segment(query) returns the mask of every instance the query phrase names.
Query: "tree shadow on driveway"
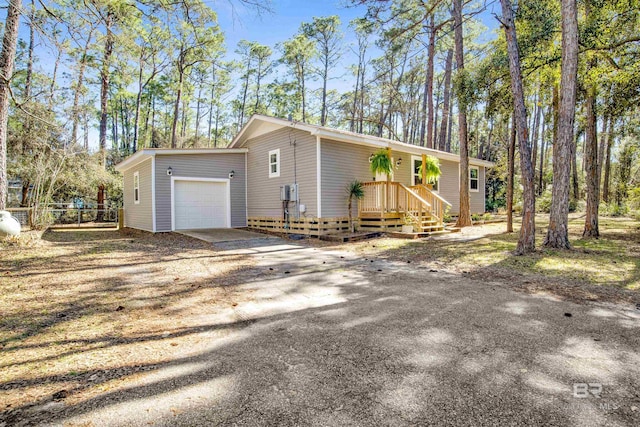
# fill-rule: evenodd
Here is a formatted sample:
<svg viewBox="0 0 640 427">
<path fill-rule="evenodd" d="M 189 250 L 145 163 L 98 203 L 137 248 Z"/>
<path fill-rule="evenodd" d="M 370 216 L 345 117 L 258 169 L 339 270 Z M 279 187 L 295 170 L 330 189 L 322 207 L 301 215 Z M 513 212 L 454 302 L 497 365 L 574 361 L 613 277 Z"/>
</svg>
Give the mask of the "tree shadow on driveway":
<svg viewBox="0 0 640 427">
<path fill-rule="evenodd" d="M 621 310 L 517 293 L 497 282 L 474 280 L 462 274 L 432 271 L 425 267 L 377 259 L 365 259 L 338 251 L 289 245 L 285 248 L 256 247 L 250 265 L 234 271 L 233 293 L 248 296 L 221 311 L 199 312 L 189 327 L 176 326 L 145 334 L 106 342 L 125 356 L 134 343 L 178 343 L 171 355 L 153 363 L 120 361 L 104 371 L 96 367 L 78 372 L 81 379 L 62 404 L 42 398 L 0 414 L 0 420 L 12 424 L 179 425 L 251 424 L 262 425 L 632 425 L 638 422 L 640 367 L 638 328 L 640 320 Z M 20 393 L 32 382 L 65 382 L 69 378 L 45 375 L 0 384 L 0 390 Z M 175 304 L 169 317 L 189 316 L 188 307 Z M 193 277 L 191 285 L 211 286 L 211 278 Z M 211 266 L 229 254 L 221 250 L 207 261 Z M 587 384 L 601 384 L 600 399 L 592 393 L 598 388 Z M 191 296 L 185 291 L 176 301 L 188 300 Z M 100 390 L 83 398 L 82 390 Z"/>
</svg>

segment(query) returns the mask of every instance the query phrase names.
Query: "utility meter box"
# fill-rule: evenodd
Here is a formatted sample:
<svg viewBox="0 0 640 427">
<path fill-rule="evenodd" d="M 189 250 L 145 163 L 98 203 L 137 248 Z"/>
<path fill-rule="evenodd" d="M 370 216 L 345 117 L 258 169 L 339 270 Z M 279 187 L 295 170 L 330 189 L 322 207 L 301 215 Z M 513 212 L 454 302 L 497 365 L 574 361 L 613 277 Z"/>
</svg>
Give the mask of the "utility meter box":
<svg viewBox="0 0 640 427">
<path fill-rule="evenodd" d="M 284 186 L 280 186 L 280 200 L 283 201 L 289 201 L 291 200 L 290 195 L 290 186 L 288 185 L 282 185 Z"/>
<path fill-rule="evenodd" d="M 297 201 L 298 199 L 298 184 L 296 183 L 289 185 L 290 189 L 290 196 L 289 200 L 293 201 Z"/>
</svg>

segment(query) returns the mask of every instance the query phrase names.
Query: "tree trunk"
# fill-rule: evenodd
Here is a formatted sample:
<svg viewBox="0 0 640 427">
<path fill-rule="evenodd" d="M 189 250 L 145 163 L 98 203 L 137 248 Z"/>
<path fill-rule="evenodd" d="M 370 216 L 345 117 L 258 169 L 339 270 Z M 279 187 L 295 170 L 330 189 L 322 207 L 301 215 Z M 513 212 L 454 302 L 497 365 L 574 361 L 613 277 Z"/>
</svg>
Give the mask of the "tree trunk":
<svg viewBox="0 0 640 427">
<path fill-rule="evenodd" d="M 359 118 L 359 124 L 358 131 L 359 133 L 363 133 L 364 116 L 364 112 L 365 82 L 366 64 L 365 64 L 362 71 L 360 89 L 361 87 L 360 94 L 360 109 L 361 107 Z"/>
<path fill-rule="evenodd" d="M 588 83 L 585 111 L 586 119 L 584 161 L 586 189 L 586 207 L 585 224 L 583 232 L 583 237 L 599 237 L 599 194 L 598 153 L 596 105 L 597 90 L 595 82 Z M 597 59 L 593 56 L 588 62 L 587 69 L 587 73 L 597 66 Z M 585 11 L 588 20 L 591 10 L 590 1 L 586 0 Z"/>
<path fill-rule="evenodd" d="M 553 159 L 553 191 L 549 226 L 544 243 L 546 247 L 563 248 L 570 248 L 568 233 L 569 182 L 571 146 L 574 142 L 574 129 L 578 56 L 578 32 L 576 0 L 561 0 L 562 29 L 562 52 L 560 104 L 558 122 L 557 142 L 554 146 Z"/>
<path fill-rule="evenodd" d="M 445 146 L 445 151 L 447 152 L 451 152 L 452 150 L 451 141 L 452 143 L 452 136 L 453 122 L 452 118 L 453 114 L 453 102 L 450 102 L 449 109 L 449 113 L 448 117 L 447 134 Z"/>
<path fill-rule="evenodd" d="M 215 100 L 216 72 L 215 67 L 215 62 L 212 66 L 212 82 L 211 87 L 209 107 L 208 120 L 208 133 L 207 137 L 208 141 L 207 147 L 211 147 L 212 137 L 213 113 Z"/>
<path fill-rule="evenodd" d="M 436 99 L 434 105 L 434 111 L 433 130 L 433 135 L 434 149 L 439 149 L 439 145 L 438 143 L 439 139 L 438 128 L 439 112 L 439 108 L 441 101 L 440 97 L 441 91 L 441 82 L 439 82 L 436 91 Z"/>
<path fill-rule="evenodd" d="M 324 58 L 324 62 L 323 67 L 324 65 L 323 73 L 322 78 L 323 76 L 322 98 L 321 111 L 321 120 L 320 125 L 325 127 L 327 111 L 326 107 L 327 87 L 328 74 L 329 62 L 329 52 L 327 47 L 325 46 Z"/>
<path fill-rule="evenodd" d="M 545 148 L 546 144 L 545 142 L 546 124 L 546 120 L 543 118 L 541 137 L 540 146 L 540 155 L 539 172 L 538 195 L 542 194 L 544 190 L 544 184 L 543 179 L 545 160 Z"/>
<path fill-rule="evenodd" d="M 450 94 L 451 80 L 453 56 L 453 50 L 449 49 L 447 53 L 445 68 L 444 86 L 442 118 L 439 135 L 438 145 L 438 149 L 445 152 L 447 140 L 447 130 L 449 126 L 450 116 Z"/>
<path fill-rule="evenodd" d="M 144 65 L 143 53 L 141 52 L 139 60 L 138 85 L 138 89 L 136 97 L 135 113 L 134 120 L 134 130 L 133 135 L 132 150 L 134 154 L 138 148 L 139 128 L 139 120 L 141 108 L 141 103 L 143 87 L 143 63 Z"/>
<path fill-rule="evenodd" d="M 102 183 L 98 186 L 97 201 L 97 209 L 96 222 L 102 222 L 104 218 L 104 212 L 105 204 L 104 206 L 105 198 L 105 187 Z"/>
<path fill-rule="evenodd" d="M 301 91 L 302 113 L 302 119 L 303 123 L 306 123 L 306 95 L 305 78 L 305 74 L 304 65 L 302 65 L 301 68 L 301 78 L 300 76 L 301 84 Z"/>
<path fill-rule="evenodd" d="M 29 203 L 28 203 L 30 183 L 28 181 L 24 182 L 23 181 L 21 192 L 21 201 L 20 206 L 23 207 L 27 207 Z"/>
<path fill-rule="evenodd" d="M 2 46 L 0 53 L 0 210 L 6 209 L 7 198 L 8 194 L 8 187 L 6 163 L 7 157 L 7 134 L 10 90 L 10 83 L 13 73 L 17 43 L 21 4 L 21 0 L 10 0 L 7 11 Z"/>
<path fill-rule="evenodd" d="M 105 26 L 106 30 L 106 34 L 103 59 L 100 76 L 101 83 L 100 106 L 101 110 L 99 130 L 99 139 L 100 161 L 103 166 L 106 166 L 106 149 L 107 131 L 108 109 L 108 97 L 110 73 L 109 71 L 111 58 L 113 50 L 113 35 L 112 28 L 114 16 L 113 11 L 109 10 L 107 12 Z"/>
<path fill-rule="evenodd" d="M 456 227 L 464 227 L 472 225 L 470 210 L 469 181 L 469 167 L 468 146 L 466 105 L 465 94 L 458 94 L 458 121 L 460 150 L 459 187 L 460 199 L 459 203 L 460 209 L 458 219 L 456 223 Z M 453 0 L 453 14 L 455 29 L 455 50 L 457 69 L 457 73 L 462 79 L 466 78 L 464 71 L 464 56 L 462 18 L 462 0 Z"/>
<path fill-rule="evenodd" d="M 598 148 L 597 165 L 598 183 L 598 187 L 601 188 L 602 182 L 602 174 L 604 162 L 604 158 L 607 144 L 608 135 L 609 115 L 608 113 L 605 113 L 603 119 L 601 135 Z"/>
<path fill-rule="evenodd" d="M 359 56 L 359 61 L 357 69 L 355 84 L 353 101 L 352 104 L 352 111 L 350 123 L 350 132 L 354 132 L 356 128 L 356 122 L 359 94 L 359 90 L 360 76 L 362 61 L 361 56 Z"/>
<path fill-rule="evenodd" d="M 93 30 L 90 30 L 84 47 L 80 61 L 78 72 L 78 78 L 76 87 L 74 91 L 74 97 L 72 107 L 72 121 L 71 144 L 77 144 L 78 130 L 80 119 L 79 105 L 80 97 L 84 83 L 84 76 L 86 67 L 87 55 L 93 34 Z"/>
<path fill-rule="evenodd" d="M 179 56 L 178 73 L 179 75 L 178 86 L 176 94 L 176 99 L 174 105 L 174 111 L 171 130 L 171 148 L 177 148 L 177 127 L 179 118 L 182 90 L 184 75 L 183 61 L 182 60 L 184 53 L 182 52 Z"/>
<path fill-rule="evenodd" d="M 202 94 L 202 90 L 203 82 L 200 82 L 197 95 L 196 110 L 195 131 L 194 138 L 196 147 L 200 147 L 199 142 L 199 131 L 201 116 Z"/>
<path fill-rule="evenodd" d="M 606 151 L 604 161 L 604 168 L 603 191 L 603 199 L 606 203 L 610 203 L 610 183 L 611 161 L 611 153 L 612 147 L 614 140 L 614 128 L 615 121 L 612 115 L 610 121 L 608 128 L 608 133 Z"/>
<path fill-rule="evenodd" d="M 513 206 L 514 184 L 514 171 L 516 140 L 516 126 L 514 117 L 512 113 L 511 128 L 508 150 L 508 162 L 506 200 L 507 212 L 507 233 L 513 233 Z"/>
<path fill-rule="evenodd" d="M 423 103 L 423 112 L 420 136 L 420 145 L 430 148 L 434 148 L 433 143 L 433 123 L 434 119 L 433 102 L 433 83 L 434 69 L 435 47 L 435 42 L 436 32 L 433 13 L 430 17 L 430 25 L 426 72 Z"/>
<path fill-rule="evenodd" d="M 217 147 L 218 143 L 219 124 L 220 118 L 220 109 L 219 105 L 217 106 L 216 107 L 216 115 L 215 124 L 214 143 L 214 147 Z"/>
<path fill-rule="evenodd" d="M 535 177 L 535 169 L 537 162 L 538 150 L 539 144 L 540 128 L 539 130 L 542 111 L 542 107 L 540 105 L 540 89 L 538 89 L 536 99 L 534 116 L 535 116 L 533 127 L 532 150 L 532 164 Z"/>
<path fill-rule="evenodd" d="M 240 119 L 238 125 L 238 132 L 242 128 L 243 124 L 246 105 L 246 101 L 248 89 L 250 72 L 251 64 L 251 59 L 249 55 L 247 59 L 246 70 L 246 74 L 244 82 L 243 94 L 242 99 L 240 115 Z"/>
<path fill-rule="evenodd" d="M 572 194 L 572 198 L 575 202 L 580 198 L 579 189 L 579 183 L 577 165 L 577 150 L 579 135 L 574 140 L 574 141 L 570 148 L 571 148 L 571 174 Z"/>
<path fill-rule="evenodd" d="M 515 254 L 520 255 L 535 251 L 535 211 L 534 174 L 532 164 L 531 148 L 528 139 L 527 118 L 522 81 L 518 46 L 512 8 L 510 0 L 501 0 L 509 60 L 512 92 L 514 101 L 514 116 L 519 144 L 521 177 L 523 192 L 522 224 Z"/>
<path fill-rule="evenodd" d="M 48 109 L 51 110 L 53 109 L 54 98 L 56 86 L 57 78 L 58 71 L 62 55 L 61 49 L 58 49 L 56 55 L 56 59 L 54 63 L 49 91 Z"/>
</svg>

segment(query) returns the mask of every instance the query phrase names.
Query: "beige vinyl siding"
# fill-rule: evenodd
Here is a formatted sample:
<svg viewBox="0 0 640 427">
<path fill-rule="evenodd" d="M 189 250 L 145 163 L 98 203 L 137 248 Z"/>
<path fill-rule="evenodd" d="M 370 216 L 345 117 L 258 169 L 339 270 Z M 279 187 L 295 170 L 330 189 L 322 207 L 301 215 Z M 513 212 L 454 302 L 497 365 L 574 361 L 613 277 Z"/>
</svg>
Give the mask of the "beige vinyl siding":
<svg viewBox="0 0 640 427">
<path fill-rule="evenodd" d="M 153 232 L 152 205 L 152 159 L 148 159 L 135 165 L 123 173 L 124 178 L 123 183 L 124 213 L 124 226 Z M 134 203 L 134 173 L 139 172 L 139 197 L 140 201 L 138 204 Z"/>
<path fill-rule="evenodd" d="M 411 186 L 411 154 L 407 153 L 399 152 L 392 149 L 392 158 L 394 165 L 394 169 L 392 177 L 394 181 L 399 182 L 407 186 Z M 399 168 L 396 168 L 395 163 L 401 158 L 401 164 Z M 367 159 L 368 162 L 368 156 Z"/>
<path fill-rule="evenodd" d="M 471 214 L 477 213 L 481 214 L 485 212 L 485 168 L 481 166 L 477 166 L 478 168 L 478 184 L 479 192 L 474 192 L 470 191 L 470 208 Z"/>
<path fill-rule="evenodd" d="M 348 215 L 348 204 L 346 188 L 349 183 L 356 179 L 364 182 L 373 180 L 373 176 L 370 171 L 368 158 L 376 149 L 360 145 L 350 144 L 322 139 L 321 146 L 321 166 L 322 216 L 327 218 L 336 217 L 344 217 Z M 358 214 L 354 206 L 354 215 Z"/>
<path fill-rule="evenodd" d="M 450 214 L 457 215 L 459 211 L 459 163 L 452 161 L 440 159 L 441 177 L 440 175 L 438 194 L 452 205 L 449 211 Z"/>
<path fill-rule="evenodd" d="M 247 154 L 247 195 L 249 208 L 248 217 L 282 217 L 282 203 L 280 199 L 280 186 L 294 183 L 294 148 L 291 143 L 295 140 L 296 162 L 295 168 L 299 191 L 299 197 L 300 203 L 306 205 L 306 217 L 317 217 L 317 184 L 316 137 L 311 135 L 307 132 L 289 128 L 283 128 L 249 140 L 243 145 L 249 150 Z M 269 178 L 269 151 L 280 149 L 280 172 L 278 177 Z"/>
<path fill-rule="evenodd" d="M 171 231 L 171 177 L 166 174 L 167 167 L 172 167 L 172 177 L 216 178 L 221 179 L 228 179 L 229 172 L 234 171 L 234 177 L 230 182 L 231 212 L 231 227 L 246 227 L 245 172 L 245 153 L 217 153 L 213 154 L 156 155 L 156 221 L 157 231 Z"/>
<path fill-rule="evenodd" d="M 322 185 L 322 217 L 329 217 L 347 216 L 346 186 L 354 179 L 362 181 L 373 181 L 373 175 L 370 171 L 368 157 L 377 150 L 372 147 L 350 144 L 323 139 L 321 149 Z M 452 204 L 451 213 L 456 215 L 459 211 L 459 188 L 458 163 L 447 160 L 440 160 L 441 171 L 439 195 Z M 393 177 L 394 181 L 411 186 L 411 153 L 400 152 L 393 150 L 392 155 L 394 163 L 401 158 L 402 162 L 399 168 L 394 170 Z M 472 208 L 484 207 L 484 198 L 477 193 L 472 193 L 471 198 Z M 483 188 L 484 173 L 481 167 L 480 178 L 480 184 Z"/>
</svg>

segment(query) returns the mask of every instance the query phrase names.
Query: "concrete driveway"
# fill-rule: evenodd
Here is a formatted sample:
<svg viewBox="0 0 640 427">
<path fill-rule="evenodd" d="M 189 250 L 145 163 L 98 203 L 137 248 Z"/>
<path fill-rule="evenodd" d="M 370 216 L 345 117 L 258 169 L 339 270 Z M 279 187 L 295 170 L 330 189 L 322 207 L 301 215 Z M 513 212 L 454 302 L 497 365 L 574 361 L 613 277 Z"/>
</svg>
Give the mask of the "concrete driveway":
<svg viewBox="0 0 640 427">
<path fill-rule="evenodd" d="M 574 304 L 543 296 L 518 294 L 499 282 L 478 283 L 464 276 L 435 270 L 428 266 L 360 258 L 352 254 L 304 247 L 278 239 L 266 239 L 258 245 L 238 242 L 213 242 L 220 253 L 250 256 L 258 264 L 236 273 L 241 291 L 252 297 L 240 303 L 223 318 L 213 317 L 199 333 L 200 343 L 142 377 L 137 387 L 106 393 L 67 410 L 51 424 L 140 425 L 311 425 L 315 426 L 440 425 L 478 426 L 491 425 L 623 426 L 640 425 L 640 312 L 628 307 Z"/>
<path fill-rule="evenodd" d="M 260 233 L 241 229 L 225 228 L 218 228 L 216 229 L 205 229 L 183 230 L 175 231 L 178 233 L 208 242 L 215 243 L 223 242 L 250 241 L 268 239 L 276 239 L 275 237 Z M 245 246 L 253 246 L 253 241 L 248 243 L 244 243 Z"/>
</svg>

